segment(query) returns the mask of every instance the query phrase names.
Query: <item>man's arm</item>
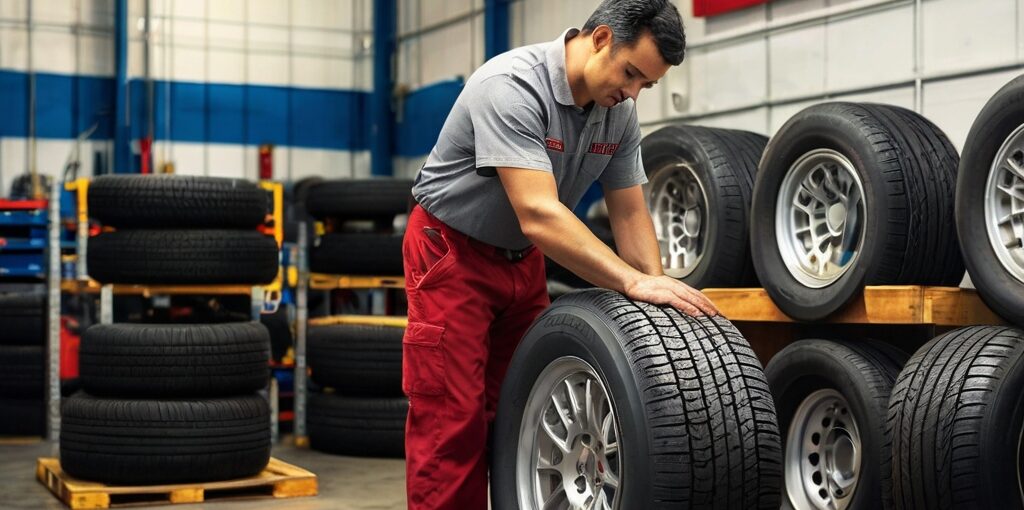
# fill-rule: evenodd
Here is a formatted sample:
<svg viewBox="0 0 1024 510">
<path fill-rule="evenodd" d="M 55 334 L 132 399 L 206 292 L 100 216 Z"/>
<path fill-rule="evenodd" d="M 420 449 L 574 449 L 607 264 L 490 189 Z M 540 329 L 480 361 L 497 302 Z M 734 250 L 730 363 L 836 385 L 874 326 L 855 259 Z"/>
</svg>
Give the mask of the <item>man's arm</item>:
<svg viewBox="0 0 1024 510">
<path fill-rule="evenodd" d="M 618 254 L 627 264 L 648 275 L 657 276 L 664 274 L 657 240 L 651 216 L 644 199 L 642 187 L 638 185 L 620 189 L 605 189 L 605 199 Z"/>
<path fill-rule="evenodd" d="M 554 176 L 548 172 L 526 169 L 499 167 L 498 174 L 514 209 L 524 235 L 546 255 L 592 284 L 618 291 L 633 299 L 672 306 L 690 315 L 717 314 L 717 310 L 709 300 L 697 291 L 670 277 L 648 275 L 630 266 L 593 235 L 590 231 L 558 198 Z"/>
</svg>

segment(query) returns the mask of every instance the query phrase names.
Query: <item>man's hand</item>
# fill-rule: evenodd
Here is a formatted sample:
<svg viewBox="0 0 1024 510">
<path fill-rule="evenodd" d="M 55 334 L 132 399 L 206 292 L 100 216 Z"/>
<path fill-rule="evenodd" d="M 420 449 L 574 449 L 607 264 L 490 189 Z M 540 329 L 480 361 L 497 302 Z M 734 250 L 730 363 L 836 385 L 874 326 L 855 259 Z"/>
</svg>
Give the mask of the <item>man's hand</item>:
<svg viewBox="0 0 1024 510">
<path fill-rule="evenodd" d="M 692 316 L 711 315 L 719 315 L 718 310 L 705 295 L 689 286 L 669 276 L 651 276 L 645 275 L 625 287 L 624 294 L 631 299 L 648 302 L 655 304 L 672 306 L 678 310 Z"/>
</svg>

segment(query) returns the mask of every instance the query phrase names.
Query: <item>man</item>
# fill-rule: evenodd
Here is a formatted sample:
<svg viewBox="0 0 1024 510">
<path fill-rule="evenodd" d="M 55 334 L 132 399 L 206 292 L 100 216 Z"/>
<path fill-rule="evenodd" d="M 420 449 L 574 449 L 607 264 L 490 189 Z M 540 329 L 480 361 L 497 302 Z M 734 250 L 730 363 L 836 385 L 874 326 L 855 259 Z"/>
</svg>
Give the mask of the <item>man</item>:
<svg viewBox="0 0 1024 510">
<path fill-rule="evenodd" d="M 473 73 L 455 104 L 412 190 L 418 205 L 410 216 L 403 246 L 410 319 L 404 340 L 403 387 L 410 400 L 406 439 L 408 501 L 411 509 L 485 509 L 487 504 L 487 440 L 501 384 L 514 349 L 534 318 L 549 305 L 542 252 L 593 284 L 618 291 L 633 299 L 672 306 L 692 315 L 718 313 L 701 293 L 663 274 L 657 241 L 641 188 L 646 181 L 639 150 L 640 134 L 634 102 L 642 89 L 649 88 L 683 58 L 685 42 L 680 16 L 669 0 L 604 0 L 581 30 L 569 29 L 553 42 L 519 48 L 493 58 Z M 597 239 L 571 211 L 595 179 L 603 185 L 618 255 Z"/>
</svg>

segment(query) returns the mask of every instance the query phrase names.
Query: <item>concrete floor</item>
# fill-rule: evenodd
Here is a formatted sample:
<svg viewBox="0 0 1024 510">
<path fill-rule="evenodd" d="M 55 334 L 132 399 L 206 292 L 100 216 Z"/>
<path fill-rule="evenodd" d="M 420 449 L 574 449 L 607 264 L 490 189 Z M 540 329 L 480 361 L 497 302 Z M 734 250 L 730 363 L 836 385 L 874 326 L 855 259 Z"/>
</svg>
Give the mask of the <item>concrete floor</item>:
<svg viewBox="0 0 1024 510">
<path fill-rule="evenodd" d="M 282 445 L 272 451 L 275 457 L 318 474 L 319 496 L 310 498 L 217 501 L 199 504 L 146 506 L 152 508 L 186 510 L 246 510 L 255 508 L 277 510 L 398 510 L 406 509 L 404 461 L 392 459 L 370 459 L 334 456 Z M 41 441 L 27 441 L 22 444 L 0 444 L 0 508 L 7 509 L 60 510 L 66 507 L 35 479 L 35 464 L 38 457 L 56 457 L 56 445 Z"/>
</svg>

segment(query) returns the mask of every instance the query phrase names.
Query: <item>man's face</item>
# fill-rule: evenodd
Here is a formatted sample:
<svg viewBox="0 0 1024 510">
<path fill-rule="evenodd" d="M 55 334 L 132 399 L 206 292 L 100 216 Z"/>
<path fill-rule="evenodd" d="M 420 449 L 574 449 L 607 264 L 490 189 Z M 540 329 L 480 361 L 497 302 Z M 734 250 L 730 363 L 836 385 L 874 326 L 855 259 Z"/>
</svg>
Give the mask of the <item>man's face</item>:
<svg viewBox="0 0 1024 510">
<path fill-rule="evenodd" d="M 645 31 L 632 45 L 617 44 L 613 52 L 611 30 L 605 26 L 600 26 L 590 34 L 595 52 L 587 62 L 584 68 L 584 79 L 591 96 L 596 103 L 606 107 L 612 107 L 629 98 L 636 100 L 641 90 L 651 87 L 664 76 L 670 66 L 662 57 L 651 34 Z"/>
</svg>

